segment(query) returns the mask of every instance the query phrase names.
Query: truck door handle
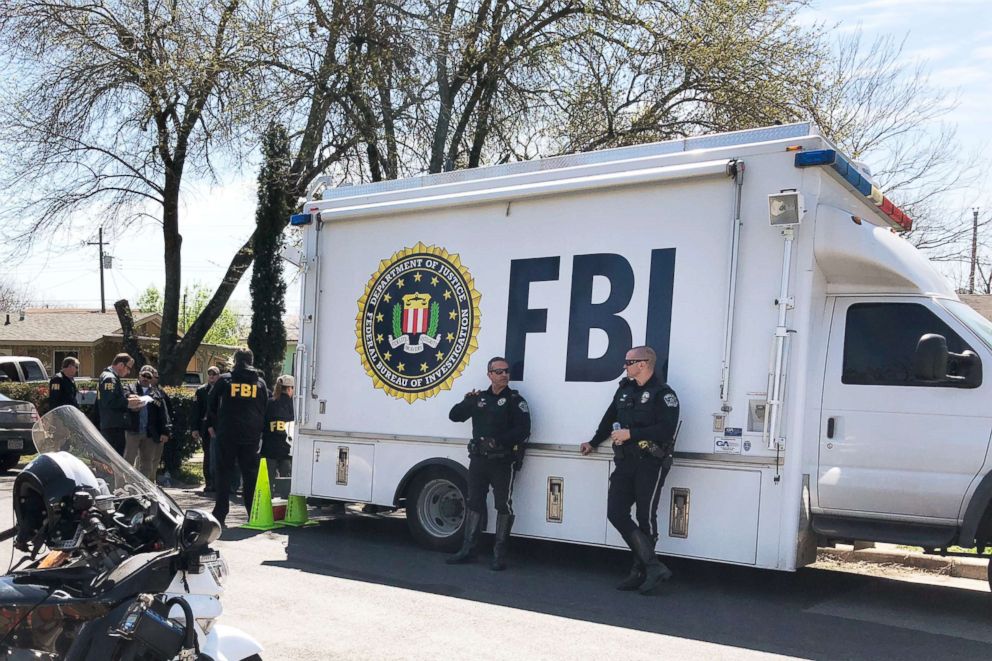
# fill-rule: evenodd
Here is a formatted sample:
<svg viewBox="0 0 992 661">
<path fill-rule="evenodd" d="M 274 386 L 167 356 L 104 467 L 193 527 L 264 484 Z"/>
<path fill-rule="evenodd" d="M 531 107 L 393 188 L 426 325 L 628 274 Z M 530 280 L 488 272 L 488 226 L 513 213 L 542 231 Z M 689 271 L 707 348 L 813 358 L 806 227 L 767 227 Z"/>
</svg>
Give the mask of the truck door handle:
<svg viewBox="0 0 992 661">
<path fill-rule="evenodd" d="M 835 421 L 835 417 L 829 417 L 827 421 L 827 433 L 826 431 L 827 438 L 831 439 L 834 437 Z"/>
</svg>

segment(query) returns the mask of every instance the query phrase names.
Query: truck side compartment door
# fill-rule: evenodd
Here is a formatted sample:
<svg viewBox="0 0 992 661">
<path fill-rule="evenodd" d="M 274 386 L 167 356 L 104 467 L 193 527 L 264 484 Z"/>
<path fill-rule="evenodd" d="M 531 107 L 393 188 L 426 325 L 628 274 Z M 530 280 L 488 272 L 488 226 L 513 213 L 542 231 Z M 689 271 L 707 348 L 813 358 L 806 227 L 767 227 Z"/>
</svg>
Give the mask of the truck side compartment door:
<svg viewBox="0 0 992 661">
<path fill-rule="evenodd" d="M 919 337 L 930 332 L 945 336 L 949 352 L 976 351 L 987 371 L 992 365 L 988 352 L 964 326 L 929 298 L 870 298 L 840 297 L 835 300 L 828 345 L 820 423 L 816 511 L 849 516 L 891 515 L 903 520 L 936 523 L 955 523 L 965 494 L 983 464 L 989 444 L 992 422 L 987 414 L 992 396 L 992 376 L 987 374 L 980 384 L 965 384 L 963 380 L 923 381 L 914 374 L 914 358 Z M 951 375 L 957 368 L 953 359 L 948 364 Z"/>
<path fill-rule="evenodd" d="M 355 502 L 370 502 L 372 495 L 372 487 L 375 445 L 368 443 L 334 442 L 330 441 L 314 441 L 313 445 L 311 493 L 315 496 Z"/>
</svg>

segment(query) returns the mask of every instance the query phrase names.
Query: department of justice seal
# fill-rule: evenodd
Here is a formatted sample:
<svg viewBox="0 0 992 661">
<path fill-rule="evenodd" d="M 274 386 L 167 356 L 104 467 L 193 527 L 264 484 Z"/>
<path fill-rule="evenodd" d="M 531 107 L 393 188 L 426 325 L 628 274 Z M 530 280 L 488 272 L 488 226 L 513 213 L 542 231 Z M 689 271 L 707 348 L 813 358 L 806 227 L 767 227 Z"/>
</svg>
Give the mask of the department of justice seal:
<svg viewBox="0 0 992 661">
<path fill-rule="evenodd" d="M 474 288 L 474 280 L 457 255 L 435 246 L 427 246 L 418 242 L 416 246 L 404 249 L 381 261 L 358 302 L 358 313 L 356 321 L 357 350 L 366 373 L 371 377 L 375 387 L 409 403 L 437 395 L 440 391 L 449 389 L 468 364 L 469 358 L 476 349 L 480 322 L 479 304 L 482 296 Z"/>
</svg>

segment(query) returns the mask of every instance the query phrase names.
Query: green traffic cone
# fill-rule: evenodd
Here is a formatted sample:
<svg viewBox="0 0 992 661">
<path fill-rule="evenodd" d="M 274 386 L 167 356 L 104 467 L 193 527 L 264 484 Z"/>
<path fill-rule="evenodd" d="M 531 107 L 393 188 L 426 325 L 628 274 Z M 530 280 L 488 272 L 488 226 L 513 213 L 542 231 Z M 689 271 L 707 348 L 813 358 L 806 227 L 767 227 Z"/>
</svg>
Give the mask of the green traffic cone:
<svg viewBox="0 0 992 661">
<path fill-rule="evenodd" d="M 305 497 L 300 495 L 290 495 L 288 502 L 285 519 L 282 525 L 297 527 L 313 525 L 317 525 L 317 522 L 308 520 L 308 511 Z"/>
<path fill-rule="evenodd" d="M 255 530 L 271 530 L 282 526 L 274 522 L 266 459 L 261 457 L 258 471 L 249 522 L 240 527 Z"/>
</svg>

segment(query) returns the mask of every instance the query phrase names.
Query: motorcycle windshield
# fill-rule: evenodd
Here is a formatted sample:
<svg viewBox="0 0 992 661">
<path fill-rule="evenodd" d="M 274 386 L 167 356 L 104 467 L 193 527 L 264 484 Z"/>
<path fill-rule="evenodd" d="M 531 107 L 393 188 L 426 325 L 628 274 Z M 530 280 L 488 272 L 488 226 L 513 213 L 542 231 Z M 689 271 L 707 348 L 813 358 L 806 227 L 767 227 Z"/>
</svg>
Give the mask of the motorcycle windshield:
<svg viewBox="0 0 992 661">
<path fill-rule="evenodd" d="M 181 519 L 183 513 L 181 508 L 163 491 L 125 461 L 110 445 L 80 410 L 72 406 L 60 406 L 50 411 L 34 424 L 32 431 L 33 441 L 39 453 L 68 452 L 84 463 L 98 480 L 105 483 L 109 493 L 116 497 L 129 496 L 146 496 L 159 502 L 160 506 L 170 510 Z"/>
</svg>

